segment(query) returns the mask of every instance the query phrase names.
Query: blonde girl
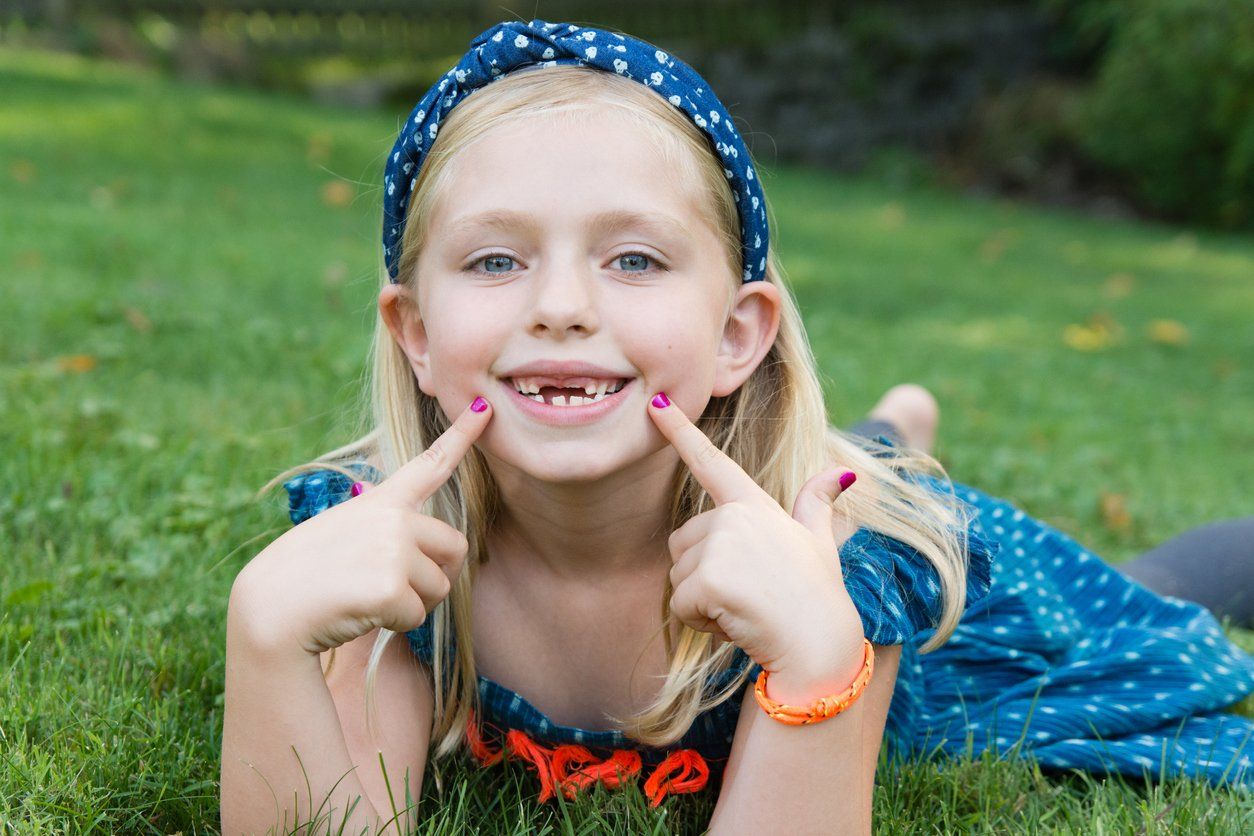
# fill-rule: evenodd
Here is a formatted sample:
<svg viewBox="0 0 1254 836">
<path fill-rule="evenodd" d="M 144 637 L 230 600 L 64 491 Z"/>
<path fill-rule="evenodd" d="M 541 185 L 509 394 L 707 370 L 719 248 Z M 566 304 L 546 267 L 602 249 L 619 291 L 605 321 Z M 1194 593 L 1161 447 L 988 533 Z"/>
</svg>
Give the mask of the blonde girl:
<svg viewBox="0 0 1254 836">
<path fill-rule="evenodd" d="M 1044 764 L 1094 766 L 1099 739 L 1162 739 L 1153 729 L 1254 689 L 1254 660 L 1234 649 L 1206 611 L 1124 581 L 1081 547 L 1006 503 L 952 482 L 926 452 L 844 433 L 828 425 L 819 371 L 770 238 L 767 203 L 748 151 L 723 105 L 694 70 L 656 46 L 607 30 L 536 20 L 493 25 L 413 110 L 391 151 L 384 180 L 384 257 L 368 407 L 360 439 L 282 474 L 297 525 L 268 546 L 239 573 L 229 603 L 222 790 L 224 833 L 325 817 L 352 830 L 414 827 L 426 761 L 466 751 L 486 766 L 507 758 L 528 764 L 540 798 L 639 779 L 654 804 L 677 792 L 718 792 L 710 831 L 769 829 L 785 818 L 794 832 L 868 832 L 879 752 L 930 754 L 966 743 L 1008 751 L 1016 714 Z M 1184 697 L 1166 701 L 1163 717 L 1102 702 L 1114 656 L 1140 645 Z M 1212 713 L 1195 731 L 1222 737 L 1230 755 L 1237 726 Z M 1106 594 L 1100 607 L 1076 610 L 1087 593 L 1060 588 L 1079 578 Z M 1025 722 L 1030 692 L 1053 712 Z M 1181 772 L 1197 760 L 1187 751 L 1167 760 Z M 1114 769 L 1135 767 L 1128 751 L 1109 759 Z"/>
</svg>

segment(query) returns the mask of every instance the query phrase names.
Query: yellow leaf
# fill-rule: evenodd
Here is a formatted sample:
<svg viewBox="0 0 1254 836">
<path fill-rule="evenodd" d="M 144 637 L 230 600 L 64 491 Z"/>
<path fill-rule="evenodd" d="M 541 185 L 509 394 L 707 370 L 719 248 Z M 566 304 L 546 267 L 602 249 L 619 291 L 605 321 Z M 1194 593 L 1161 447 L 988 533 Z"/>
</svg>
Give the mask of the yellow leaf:
<svg viewBox="0 0 1254 836">
<path fill-rule="evenodd" d="M 1083 325 L 1071 324 L 1064 329 L 1063 340 L 1068 347 L 1078 351 L 1096 351 L 1105 348 L 1109 343 L 1109 337 L 1103 332 Z"/>
<path fill-rule="evenodd" d="M 1107 313 L 1100 311 L 1093 314 L 1085 324 L 1070 324 L 1064 329 L 1063 338 L 1064 343 L 1075 350 L 1084 351 L 1097 351 L 1108 347 L 1118 341 L 1123 335 L 1123 327 Z"/>
<path fill-rule="evenodd" d="M 1183 324 L 1175 320 L 1160 319 L 1151 321 L 1147 327 L 1148 336 L 1153 342 L 1164 345 L 1177 346 L 1185 346 L 1189 340 L 1189 331 Z"/>
<path fill-rule="evenodd" d="M 350 204 L 354 195 L 353 187 L 348 183 L 341 180 L 333 180 L 324 185 L 321 193 L 324 203 L 338 207 L 344 207 Z"/>
<path fill-rule="evenodd" d="M 1127 496 L 1124 494 L 1103 492 L 1100 496 L 1099 503 L 1102 518 L 1105 525 L 1112 530 L 1125 530 L 1131 525 L 1131 516 L 1127 508 Z"/>
<path fill-rule="evenodd" d="M 91 355 L 79 354 L 77 355 L 67 355 L 58 357 L 56 361 L 58 369 L 63 372 L 82 373 L 93 370 L 97 364 L 96 358 Z"/>
</svg>

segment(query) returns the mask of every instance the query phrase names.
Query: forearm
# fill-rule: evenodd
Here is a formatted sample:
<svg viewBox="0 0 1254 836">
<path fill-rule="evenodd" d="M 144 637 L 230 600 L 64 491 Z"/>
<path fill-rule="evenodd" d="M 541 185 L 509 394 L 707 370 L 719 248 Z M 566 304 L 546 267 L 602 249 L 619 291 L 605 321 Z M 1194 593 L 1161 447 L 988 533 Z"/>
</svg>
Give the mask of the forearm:
<svg viewBox="0 0 1254 836">
<path fill-rule="evenodd" d="M 782 829 L 799 834 L 869 834 L 875 769 L 896 671 L 897 648 L 877 647 L 876 667 L 872 680 L 861 697 L 841 713 L 817 723 L 803 726 L 790 726 L 768 716 L 756 702 L 752 681 L 746 691 L 723 787 L 710 824 L 710 833 L 775 832 Z M 827 674 L 779 671 L 768 679 L 768 695 L 774 700 L 792 705 L 808 705 L 818 697 L 842 691 L 853 681 L 861 666 L 861 655 L 848 652 L 826 668 Z"/>
<path fill-rule="evenodd" d="M 342 833 L 374 833 L 379 819 L 357 776 L 318 657 L 297 648 L 280 652 L 256 640 L 247 625 L 248 616 L 234 594 L 228 609 L 221 791 L 222 829 L 224 834 L 264 832 L 272 828 L 278 833 L 290 832 L 298 825 L 316 821 L 330 823 L 330 832 L 338 832 L 349 806 L 353 807 Z M 327 825 L 320 823 L 316 830 L 323 831 Z"/>
</svg>

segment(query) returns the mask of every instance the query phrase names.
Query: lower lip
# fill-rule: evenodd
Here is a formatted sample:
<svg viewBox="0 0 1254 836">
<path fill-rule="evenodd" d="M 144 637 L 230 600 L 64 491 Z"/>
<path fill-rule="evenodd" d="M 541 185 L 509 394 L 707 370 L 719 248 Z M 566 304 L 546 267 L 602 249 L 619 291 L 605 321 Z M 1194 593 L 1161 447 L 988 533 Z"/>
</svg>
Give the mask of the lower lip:
<svg viewBox="0 0 1254 836">
<path fill-rule="evenodd" d="M 577 406 L 555 406 L 537 401 L 517 391 L 509 380 L 500 381 L 524 413 L 540 422 L 557 426 L 570 426 L 587 424 L 598 420 L 612 411 L 625 399 L 625 395 L 635 379 L 627 381 L 619 391 L 595 403 L 587 403 Z"/>
</svg>

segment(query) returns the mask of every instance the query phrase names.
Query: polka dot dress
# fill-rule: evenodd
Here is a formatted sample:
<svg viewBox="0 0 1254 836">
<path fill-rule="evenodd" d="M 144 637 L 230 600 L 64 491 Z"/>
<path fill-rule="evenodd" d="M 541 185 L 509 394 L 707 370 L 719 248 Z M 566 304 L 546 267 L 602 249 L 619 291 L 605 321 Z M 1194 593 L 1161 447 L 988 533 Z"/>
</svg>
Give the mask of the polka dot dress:
<svg viewBox="0 0 1254 836">
<path fill-rule="evenodd" d="M 1200 605 L 1157 594 L 1129 580 L 1066 535 L 1034 519 L 1010 503 L 965 485 L 916 476 L 937 490 L 952 491 L 975 511 L 969 540 L 968 606 L 954 634 L 939 650 L 920 656 L 917 648 L 930 637 L 940 602 L 937 575 L 913 548 L 863 527 L 841 547 L 842 571 L 868 637 L 876 644 L 902 644 L 901 663 L 884 736 L 889 755 L 912 759 L 994 751 L 1003 757 L 1032 757 L 1046 770 L 1081 770 L 1155 779 L 1189 775 L 1209 782 L 1254 787 L 1254 720 L 1222 711 L 1254 691 L 1254 659 L 1228 640 L 1214 616 Z M 634 748 L 650 766 L 675 749 L 695 748 L 717 771 L 729 756 L 743 689 L 751 686 L 760 668 L 738 649 L 732 666 L 707 684 L 711 694 L 750 665 L 749 683 L 733 698 L 701 715 L 682 739 L 666 749 L 640 748 L 616 731 L 582 729 L 553 723 L 521 695 L 481 676 L 478 683 L 485 729 L 520 729 L 545 745 L 582 744 L 602 758 L 615 749 Z M 287 481 L 293 524 L 348 498 L 350 480 L 332 471 L 320 471 Z M 413 653 L 432 663 L 431 619 L 407 635 Z M 363 463 L 356 468 L 366 478 L 380 482 L 382 475 Z"/>
</svg>

